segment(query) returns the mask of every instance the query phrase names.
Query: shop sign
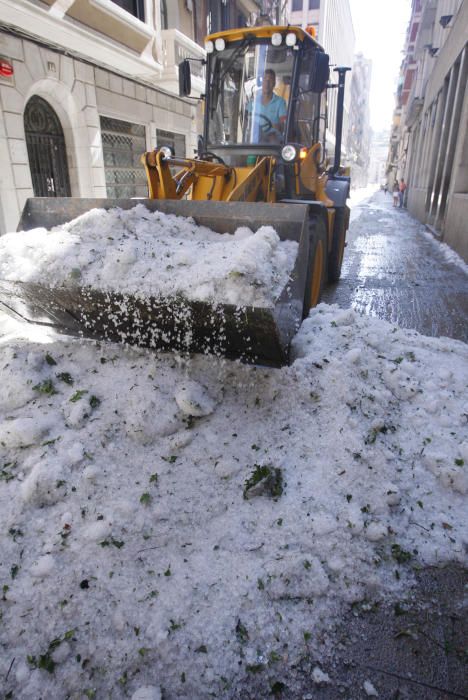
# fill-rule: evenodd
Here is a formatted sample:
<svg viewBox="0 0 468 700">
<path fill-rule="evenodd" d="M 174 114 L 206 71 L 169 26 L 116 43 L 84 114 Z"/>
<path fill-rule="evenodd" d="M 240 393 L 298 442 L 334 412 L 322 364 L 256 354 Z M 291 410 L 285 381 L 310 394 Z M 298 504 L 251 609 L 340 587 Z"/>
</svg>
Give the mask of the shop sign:
<svg viewBox="0 0 468 700">
<path fill-rule="evenodd" d="M 0 81 L 3 83 L 13 84 L 14 78 L 13 79 L 14 73 L 14 68 L 12 62 L 8 59 L 0 56 Z"/>
</svg>

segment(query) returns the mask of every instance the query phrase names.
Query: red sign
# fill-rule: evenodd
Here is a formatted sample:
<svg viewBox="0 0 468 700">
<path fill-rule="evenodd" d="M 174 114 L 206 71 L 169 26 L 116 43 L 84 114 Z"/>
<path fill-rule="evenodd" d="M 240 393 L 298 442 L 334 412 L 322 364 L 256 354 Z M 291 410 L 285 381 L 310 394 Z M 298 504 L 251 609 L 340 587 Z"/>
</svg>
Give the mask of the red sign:
<svg viewBox="0 0 468 700">
<path fill-rule="evenodd" d="M 8 61 L 4 60 L 0 60 L 0 76 L 6 77 L 10 77 L 13 75 L 14 71 L 13 67 Z"/>
</svg>

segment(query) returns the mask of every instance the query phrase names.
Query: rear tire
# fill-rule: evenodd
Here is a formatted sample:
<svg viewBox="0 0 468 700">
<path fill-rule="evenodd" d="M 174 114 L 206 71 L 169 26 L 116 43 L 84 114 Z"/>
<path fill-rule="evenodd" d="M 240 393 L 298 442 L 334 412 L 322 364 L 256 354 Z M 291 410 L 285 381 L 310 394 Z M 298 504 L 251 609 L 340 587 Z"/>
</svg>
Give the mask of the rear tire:
<svg viewBox="0 0 468 700">
<path fill-rule="evenodd" d="M 332 248 L 328 258 L 328 281 L 331 283 L 336 282 L 340 279 L 345 245 L 346 235 L 349 219 L 349 208 L 345 207 L 336 208 L 335 215 Z"/>
<path fill-rule="evenodd" d="M 311 308 L 315 306 L 319 303 L 326 278 L 327 249 L 327 237 L 325 224 L 322 218 L 317 216 L 312 216 L 310 222 L 310 239 L 306 282 L 303 309 L 303 318 L 307 317 Z"/>
</svg>

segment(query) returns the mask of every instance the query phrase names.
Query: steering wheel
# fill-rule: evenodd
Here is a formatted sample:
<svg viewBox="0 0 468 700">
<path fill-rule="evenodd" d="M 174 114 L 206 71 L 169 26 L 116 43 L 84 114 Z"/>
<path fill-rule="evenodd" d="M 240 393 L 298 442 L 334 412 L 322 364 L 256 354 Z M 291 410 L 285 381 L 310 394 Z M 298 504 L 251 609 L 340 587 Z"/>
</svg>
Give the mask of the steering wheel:
<svg viewBox="0 0 468 700">
<path fill-rule="evenodd" d="M 275 130 L 273 124 L 270 119 L 261 113 L 255 113 L 252 117 L 252 124 L 258 123 L 259 128 L 263 135 Z"/>
<path fill-rule="evenodd" d="M 219 156 L 212 152 L 208 151 L 204 151 L 200 156 L 200 159 L 204 160 L 207 156 L 208 157 L 217 161 L 221 164 L 225 166 L 226 166 L 226 164 L 224 160 Z"/>
</svg>

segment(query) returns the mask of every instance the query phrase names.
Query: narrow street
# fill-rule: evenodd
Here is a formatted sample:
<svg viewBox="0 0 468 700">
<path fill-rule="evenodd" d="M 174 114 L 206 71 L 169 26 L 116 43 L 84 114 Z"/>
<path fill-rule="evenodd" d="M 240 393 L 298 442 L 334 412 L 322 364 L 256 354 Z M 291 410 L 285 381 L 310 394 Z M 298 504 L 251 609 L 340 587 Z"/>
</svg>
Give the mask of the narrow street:
<svg viewBox="0 0 468 700">
<path fill-rule="evenodd" d="M 417 574 L 416 583 L 401 605 L 358 610 L 346 617 L 336 634 L 337 648 L 331 660 L 342 682 L 342 692 L 350 692 L 352 698 L 361 698 L 363 681 L 367 677 L 379 690 L 378 696 L 387 700 L 445 700 L 468 697 L 462 648 L 468 635 L 464 597 L 466 574 L 463 568 L 455 566 L 423 569 Z M 468 293 L 467 274 L 460 259 L 434 239 L 406 211 L 393 208 L 391 195 L 379 191 L 353 208 L 341 281 L 325 289 L 322 300 L 327 303 L 352 308 L 360 313 L 375 316 L 430 336 L 445 336 L 466 341 L 468 334 Z M 333 691 L 324 688 L 316 698 L 334 698 Z"/>
<path fill-rule="evenodd" d="M 404 328 L 414 329 L 423 334 L 436 337 L 445 336 L 466 341 L 468 336 L 468 291 L 467 276 L 462 267 L 450 261 L 443 251 L 448 249 L 432 238 L 422 225 L 403 210 L 393 207 L 391 195 L 379 191 L 352 210 L 341 280 L 337 284 L 326 288 L 322 300 L 346 308 L 351 307 L 359 312 L 393 322 Z"/>
</svg>

